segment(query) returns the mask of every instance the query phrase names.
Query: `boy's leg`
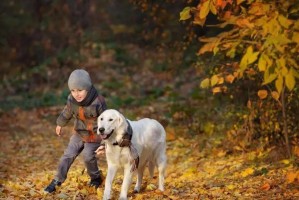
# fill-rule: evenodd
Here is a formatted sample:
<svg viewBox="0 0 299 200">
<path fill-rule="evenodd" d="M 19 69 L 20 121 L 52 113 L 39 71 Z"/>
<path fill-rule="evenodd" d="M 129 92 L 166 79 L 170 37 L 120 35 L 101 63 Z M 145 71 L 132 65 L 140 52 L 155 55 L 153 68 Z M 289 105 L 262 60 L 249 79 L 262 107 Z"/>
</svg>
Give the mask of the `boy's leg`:
<svg viewBox="0 0 299 200">
<path fill-rule="evenodd" d="M 59 182 L 63 183 L 67 177 L 67 172 L 68 174 L 69 169 L 76 158 L 81 152 L 83 150 L 84 146 L 84 144 L 81 138 L 78 134 L 73 134 L 71 137 L 68 145 L 64 152 L 63 156 L 60 159 L 56 176 L 55 175 L 55 180 L 59 181 Z"/>
<path fill-rule="evenodd" d="M 60 186 L 65 180 L 67 178 L 67 174 L 70 167 L 77 156 L 79 155 L 83 148 L 83 143 L 79 135 L 75 134 L 74 133 L 71 137 L 68 145 L 64 152 L 63 156 L 60 159 L 59 165 L 58 166 L 57 173 L 55 177 L 49 185 L 44 189 L 45 191 L 46 192 L 51 193 L 55 191 L 56 190 L 56 186 Z"/>
<path fill-rule="evenodd" d="M 91 179 L 91 180 L 90 184 L 97 187 L 101 184 L 103 180 L 102 179 L 101 173 L 99 170 L 97 162 L 96 154 L 95 150 L 96 151 L 100 145 L 100 143 L 85 143 L 84 146 L 83 153 L 85 165 L 87 169 L 87 173 L 88 173 Z"/>
</svg>

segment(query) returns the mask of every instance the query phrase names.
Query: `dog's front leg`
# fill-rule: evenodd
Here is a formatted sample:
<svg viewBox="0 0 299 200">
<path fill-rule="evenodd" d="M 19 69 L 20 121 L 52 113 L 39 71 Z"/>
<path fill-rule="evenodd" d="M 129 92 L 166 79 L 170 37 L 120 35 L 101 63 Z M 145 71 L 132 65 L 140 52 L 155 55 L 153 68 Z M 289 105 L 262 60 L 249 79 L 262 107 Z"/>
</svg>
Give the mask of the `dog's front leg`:
<svg viewBox="0 0 299 200">
<path fill-rule="evenodd" d="M 106 178 L 105 183 L 105 187 L 104 191 L 103 200 L 107 200 L 111 199 L 111 195 L 112 185 L 113 180 L 118 168 L 116 167 L 118 166 L 114 165 L 108 163 L 108 169 Z"/>
<path fill-rule="evenodd" d="M 131 170 L 131 165 L 129 164 L 124 167 L 124 177 L 121 189 L 121 191 L 120 195 L 119 200 L 127 200 L 127 195 L 129 188 L 131 184 L 132 178 L 133 173 L 129 170 Z"/>
</svg>

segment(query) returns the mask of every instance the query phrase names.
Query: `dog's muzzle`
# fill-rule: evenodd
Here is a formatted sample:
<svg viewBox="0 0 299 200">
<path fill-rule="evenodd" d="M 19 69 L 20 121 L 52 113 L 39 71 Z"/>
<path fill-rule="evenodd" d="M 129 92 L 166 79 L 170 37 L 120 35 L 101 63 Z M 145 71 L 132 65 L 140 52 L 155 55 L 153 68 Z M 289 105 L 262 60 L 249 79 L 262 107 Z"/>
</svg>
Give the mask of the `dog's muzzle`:
<svg viewBox="0 0 299 200">
<path fill-rule="evenodd" d="M 109 134 L 105 134 L 105 128 L 102 127 L 98 129 L 98 133 L 99 131 L 101 138 L 102 136 L 102 139 L 106 140 L 107 139 L 111 136 L 114 131 L 114 128 Z"/>
</svg>

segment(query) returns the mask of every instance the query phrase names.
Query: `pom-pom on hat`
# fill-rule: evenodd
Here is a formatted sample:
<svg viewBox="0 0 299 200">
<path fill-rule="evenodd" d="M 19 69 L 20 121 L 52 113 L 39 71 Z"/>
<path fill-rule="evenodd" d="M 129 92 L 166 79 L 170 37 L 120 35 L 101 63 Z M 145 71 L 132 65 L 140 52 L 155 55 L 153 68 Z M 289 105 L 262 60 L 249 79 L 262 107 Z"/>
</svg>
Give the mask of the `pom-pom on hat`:
<svg viewBox="0 0 299 200">
<path fill-rule="evenodd" d="M 68 86 L 70 90 L 77 89 L 83 90 L 87 90 L 88 91 L 92 86 L 91 78 L 90 77 L 88 72 L 82 69 L 75 69 L 70 75 L 68 81 Z"/>
</svg>

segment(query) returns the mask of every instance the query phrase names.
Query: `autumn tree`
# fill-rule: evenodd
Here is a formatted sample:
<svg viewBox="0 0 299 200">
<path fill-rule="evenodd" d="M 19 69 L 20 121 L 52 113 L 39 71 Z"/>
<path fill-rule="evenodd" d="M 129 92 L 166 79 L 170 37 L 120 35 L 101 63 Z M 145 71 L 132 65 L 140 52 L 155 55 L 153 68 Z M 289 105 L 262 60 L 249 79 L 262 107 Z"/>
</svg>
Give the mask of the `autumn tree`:
<svg viewBox="0 0 299 200">
<path fill-rule="evenodd" d="M 192 20 L 193 25 L 205 26 L 208 28 L 216 27 L 225 29 L 214 37 L 201 37 L 200 41 L 205 44 L 198 50 L 198 55 L 202 55 L 208 52 L 212 52 L 214 56 L 221 54 L 225 54 L 225 59 L 232 63 L 221 68 L 222 70 L 203 80 L 200 84 L 202 88 L 212 88 L 213 93 L 225 92 L 228 84 L 249 78 L 257 88 L 256 94 L 259 98 L 260 102 L 259 107 L 263 107 L 270 101 L 275 101 L 282 118 L 270 131 L 278 128 L 283 135 L 288 155 L 291 155 L 290 143 L 289 139 L 294 130 L 290 129 L 289 123 L 291 119 L 288 115 L 287 111 L 289 103 L 298 98 L 296 82 L 299 77 L 298 53 L 299 51 L 299 25 L 298 16 L 299 8 L 298 1 L 285 1 L 281 0 L 275 1 L 249 0 L 251 1 L 239 0 L 201 0 L 196 7 L 185 7 L 180 14 L 180 20 Z M 219 23 L 211 26 L 207 25 L 209 13 L 218 16 Z M 252 103 L 249 99 L 248 104 L 248 108 L 252 108 Z M 264 110 L 264 112 L 269 112 L 269 110 Z"/>
</svg>

